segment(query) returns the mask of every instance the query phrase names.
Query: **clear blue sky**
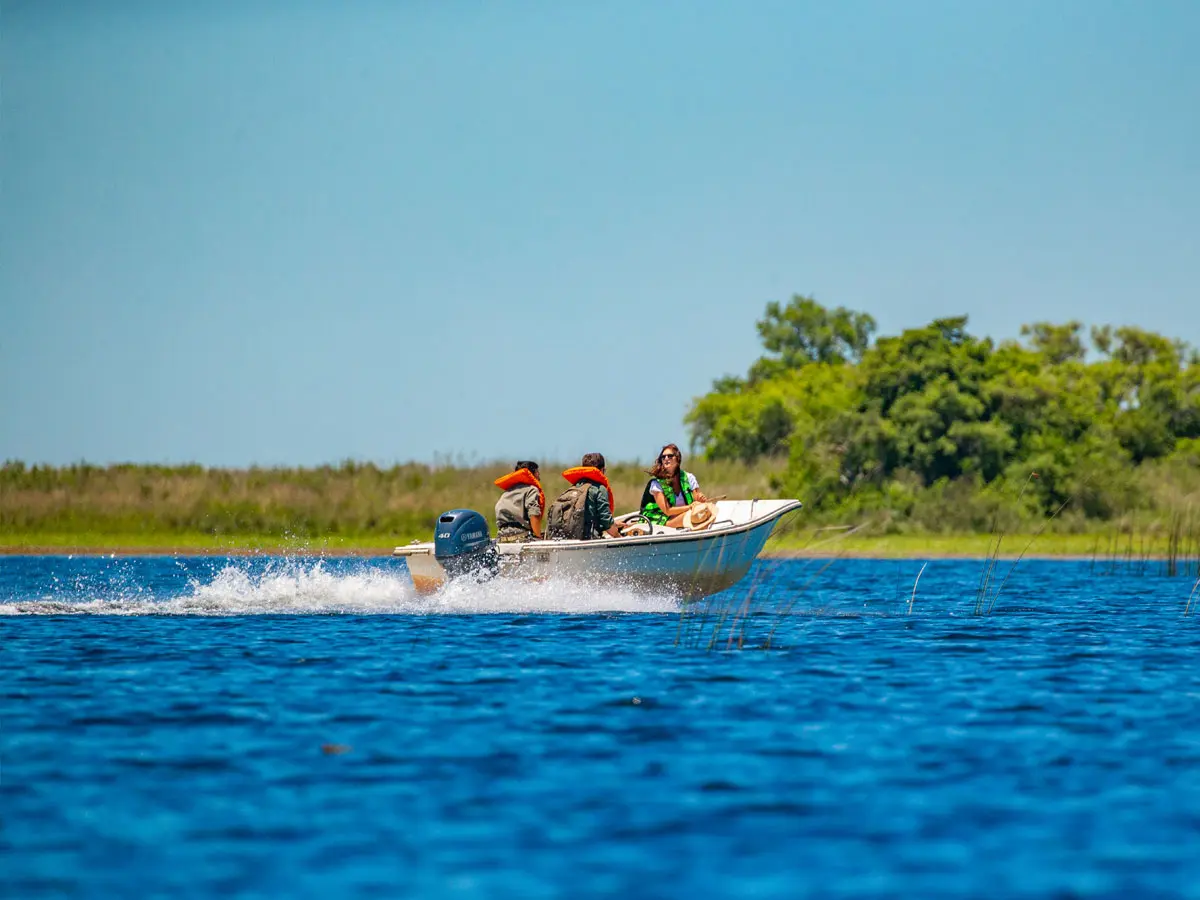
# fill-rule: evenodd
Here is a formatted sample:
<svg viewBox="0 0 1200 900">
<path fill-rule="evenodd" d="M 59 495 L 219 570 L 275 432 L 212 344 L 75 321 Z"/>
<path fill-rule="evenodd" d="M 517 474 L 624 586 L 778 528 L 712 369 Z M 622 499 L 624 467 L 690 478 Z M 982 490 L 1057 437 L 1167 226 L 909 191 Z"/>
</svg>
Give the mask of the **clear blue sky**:
<svg viewBox="0 0 1200 900">
<path fill-rule="evenodd" d="M 575 458 L 587 450 L 646 461 L 666 439 L 685 443 L 682 413 L 716 376 L 743 372 L 760 353 L 754 326 L 766 303 L 800 293 L 874 314 L 884 335 L 946 315 L 969 314 L 973 333 L 1014 338 L 1025 321 L 1135 324 L 1200 343 L 1200 2 L 1037 2 L 355 2 L 4 2 L 0 14 L 0 458 L 42 462 L 198 462 L 208 465 L 307 465 L 354 460 Z"/>
</svg>

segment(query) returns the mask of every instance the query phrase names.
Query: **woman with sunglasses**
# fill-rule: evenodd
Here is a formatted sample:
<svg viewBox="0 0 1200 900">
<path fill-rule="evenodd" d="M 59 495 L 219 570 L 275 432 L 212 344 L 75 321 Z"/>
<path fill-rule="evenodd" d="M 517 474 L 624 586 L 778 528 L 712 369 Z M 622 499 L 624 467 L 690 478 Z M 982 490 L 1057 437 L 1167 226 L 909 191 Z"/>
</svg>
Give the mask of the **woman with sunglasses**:
<svg viewBox="0 0 1200 900">
<path fill-rule="evenodd" d="M 696 476 L 682 469 L 682 456 L 677 444 L 667 444 L 662 448 L 653 467 L 646 471 L 651 477 L 644 490 L 641 505 L 641 512 L 650 522 L 671 527 L 680 527 L 687 512 L 694 502 L 706 502 L 707 498 L 700 490 Z"/>
</svg>

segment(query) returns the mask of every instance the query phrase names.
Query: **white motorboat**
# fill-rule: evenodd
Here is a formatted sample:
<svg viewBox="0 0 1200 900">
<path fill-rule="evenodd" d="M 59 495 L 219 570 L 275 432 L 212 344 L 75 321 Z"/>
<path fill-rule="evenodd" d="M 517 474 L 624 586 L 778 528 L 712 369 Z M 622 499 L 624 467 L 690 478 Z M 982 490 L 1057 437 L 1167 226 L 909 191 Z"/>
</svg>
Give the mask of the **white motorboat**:
<svg viewBox="0 0 1200 900">
<path fill-rule="evenodd" d="M 626 586 L 642 591 L 674 594 L 686 599 L 696 599 L 729 588 L 745 575 L 779 520 L 788 513 L 801 508 L 801 502 L 793 499 L 771 500 L 716 500 L 716 513 L 702 531 L 654 525 L 648 533 L 613 538 L 608 536 L 589 540 L 547 540 L 524 543 L 498 543 L 487 547 L 495 550 L 499 576 L 535 580 L 559 578 Z M 439 590 L 450 576 L 436 552 L 436 542 L 417 542 L 395 548 L 393 555 L 405 558 L 416 591 L 427 594 Z M 618 523 L 640 519 L 636 512 L 617 517 Z M 638 526 L 644 531 L 650 528 L 644 521 Z"/>
</svg>

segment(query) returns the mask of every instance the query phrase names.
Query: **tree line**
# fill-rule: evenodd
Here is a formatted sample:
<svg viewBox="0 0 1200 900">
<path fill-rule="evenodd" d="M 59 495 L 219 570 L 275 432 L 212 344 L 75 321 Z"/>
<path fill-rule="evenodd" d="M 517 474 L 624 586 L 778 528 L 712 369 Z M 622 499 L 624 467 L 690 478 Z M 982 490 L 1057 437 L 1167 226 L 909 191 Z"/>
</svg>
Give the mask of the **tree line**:
<svg viewBox="0 0 1200 900">
<path fill-rule="evenodd" d="M 785 304 L 771 302 L 756 326 L 765 351 L 744 376 L 718 378 L 709 393 L 694 400 L 685 418 L 694 446 L 712 460 L 754 461 L 766 457 L 785 457 L 788 462 L 777 489 L 806 500 L 811 510 L 830 519 L 871 511 L 939 530 L 986 530 L 997 517 L 1103 520 L 1145 512 L 1189 510 L 1200 496 L 1200 353 L 1185 342 L 1138 328 L 1037 322 L 1021 327 L 1021 340 L 996 341 L 969 333 L 967 316 L 936 319 L 926 325 L 875 339 L 876 321 L 867 313 L 823 306 L 811 297 L 795 296 Z"/>
</svg>

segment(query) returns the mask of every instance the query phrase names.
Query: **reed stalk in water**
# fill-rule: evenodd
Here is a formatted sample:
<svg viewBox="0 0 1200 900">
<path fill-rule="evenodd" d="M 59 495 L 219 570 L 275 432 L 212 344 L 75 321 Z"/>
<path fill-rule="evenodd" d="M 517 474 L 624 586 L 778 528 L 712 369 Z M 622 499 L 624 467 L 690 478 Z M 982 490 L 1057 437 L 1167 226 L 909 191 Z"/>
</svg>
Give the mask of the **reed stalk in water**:
<svg viewBox="0 0 1200 900">
<path fill-rule="evenodd" d="M 1184 616 L 1189 616 L 1191 608 L 1193 596 L 1196 594 L 1197 588 L 1200 588 L 1200 576 L 1198 576 L 1189 595 L 1187 603 L 1184 612 Z"/>
<path fill-rule="evenodd" d="M 986 602 L 989 588 L 998 563 L 1000 550 L 1006 532 L 998 528 L 999 522 L 999 509 L 993 517 L 992 532 L 996 538 L 994 546 L 989 554 L 981 575 L 979 586 L 977 590 L 974 614 L 980 615 Z M 1038 476 L 1036 471 L 1030 473 L 1018 494 L 1017 501 L 1018 506 L 1029 486 Z"/>
<path fill-rule="evenodd" d="M 1000 595 L 1012 574 L 1020 563 L 1031 546 L 1050 523 L 1072 500 L 1073 495 L 1059 505 L 1038 531 L 1029 540 L 1006 574 L 999 587 L 993 595 L 986 614 L 990 615 Z"/>
<path fill-rule="evenodd" d="M 785 617 L 791 614 L 796 604 L 807 588 L 836 562 L 841 558 L 842 553 L 840 552 L 829 559 L 811 576 L 806 580 L 796 592 L 792 600 L 778 612 L 765 640 L 764 649 L 771 649 L 776 630 Z M 843 541 L 849 536 L 866 527 L 865 523 L 850 528 L 834 538 L 820 543 L 838 542 Z"/>
<path fill-rule="evenodd" d="M 907 614 L 911 616 L 919 581 L 920 578 L 928 564 L 927 560 L 922 566 L 914 582 L 913 588 L 908 607 Z"/>
</svg>

